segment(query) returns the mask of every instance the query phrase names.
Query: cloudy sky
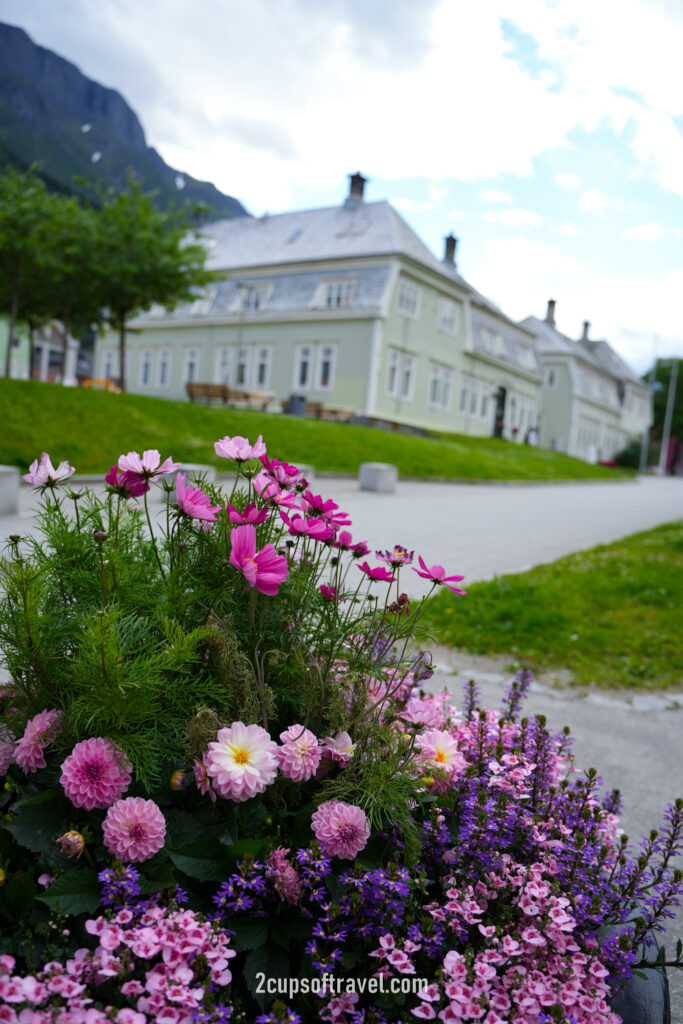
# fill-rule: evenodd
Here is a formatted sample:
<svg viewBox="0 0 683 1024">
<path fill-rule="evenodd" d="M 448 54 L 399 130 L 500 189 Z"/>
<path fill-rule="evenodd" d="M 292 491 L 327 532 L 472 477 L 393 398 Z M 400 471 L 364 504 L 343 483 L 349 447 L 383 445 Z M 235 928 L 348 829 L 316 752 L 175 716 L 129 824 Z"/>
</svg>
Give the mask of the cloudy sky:
<svg viewBox="0 0 683 1024">
<path fill-rule="evenodd" d="M 556 298 L 558 328 L 577 338 L 584 320 L 591 320 L 591 337 L 606 337 L 640 373 L 650 365 L 655 345 L 658 356 L 683 355 L 683 0 L 455 0 L 143 0 L 0 0 L 0 19 L 25 28 L 34 40 L 76 63 L 85 74 L 121 92 L 140 117 L 149 141 L 170 164 L 237 196 L 253 214 L 336 204 L 345 197 L 348 173 L 359 169 L 367 176 L 366 199 L 389 199 L 438 256 L 450 230 L 459 238 L 458 267 L 465 277 L 514 318 L 544 314 L 548 297 Z"/>
</svg>

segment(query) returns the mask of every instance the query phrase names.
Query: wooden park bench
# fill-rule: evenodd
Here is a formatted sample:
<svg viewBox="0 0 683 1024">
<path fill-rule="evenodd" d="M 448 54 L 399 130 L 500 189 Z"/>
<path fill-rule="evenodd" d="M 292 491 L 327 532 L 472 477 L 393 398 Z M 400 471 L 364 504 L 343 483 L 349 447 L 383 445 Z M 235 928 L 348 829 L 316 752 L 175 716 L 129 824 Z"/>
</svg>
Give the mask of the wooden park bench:
<svg viewBox="0 0 683 1024">
<path fill-rule="evenodd" d="M 244 405 L 250 408 L 259 408 L 265 411 L 275 397 L 275 393 L 270 391 L 234 390 L 230 389 L 228 401 L 230 405 Z"/>
<path fill-rule="evenodd" d="M 355 410 L 350 407 L 323 406 L 321 414 L 321 418 L 340 422 L 350 422 L 355 414 Z"/>
<path fill-rule="evenodd" d="M 230 391 L 226 384 L 192 382 L 186 382 L 186 391 L 191 401 L 219 401 L 226 405 L 229 401 L 230 397 Z"/>
</svg>

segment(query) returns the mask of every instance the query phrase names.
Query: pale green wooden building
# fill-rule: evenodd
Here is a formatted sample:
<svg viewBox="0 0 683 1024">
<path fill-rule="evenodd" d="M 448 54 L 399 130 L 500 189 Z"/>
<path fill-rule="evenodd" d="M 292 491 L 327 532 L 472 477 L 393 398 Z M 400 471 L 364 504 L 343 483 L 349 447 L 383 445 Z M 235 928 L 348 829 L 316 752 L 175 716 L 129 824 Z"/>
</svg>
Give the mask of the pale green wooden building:
<svg viewBox="0 0 683 1024">
<path fill-rule="evenodd" d="M 538 416 L 542 372 L 531 332 L 513 322 L 459 276 L 455 262 L 455 238 L 448 236 L 442 260 L 437 259 L 388 202 L 365 202 L 363 176 L 352 175 L 349 194 L 340 206 L 254 218 L 243 217 L 211 224 L 201 230 L 209 251 L 207 266 L 219 278 L 192 301 L 172 311 L 154 307 L 130 323 L 126 376 L 128 391 L 177 399 L 187 398 L 187 382 L 227 383 L 230 388 L 274 393 L 269 408 L 277 412 L 292 395 L 329 407 L 350 409 L 360 421 L 372 420 L 491 436 L 498 420 L 498 434 L 521 441 Z M 117 337 L 107 332 L 97 344 L 94 377 L 118 378 Z"/>
</svg>

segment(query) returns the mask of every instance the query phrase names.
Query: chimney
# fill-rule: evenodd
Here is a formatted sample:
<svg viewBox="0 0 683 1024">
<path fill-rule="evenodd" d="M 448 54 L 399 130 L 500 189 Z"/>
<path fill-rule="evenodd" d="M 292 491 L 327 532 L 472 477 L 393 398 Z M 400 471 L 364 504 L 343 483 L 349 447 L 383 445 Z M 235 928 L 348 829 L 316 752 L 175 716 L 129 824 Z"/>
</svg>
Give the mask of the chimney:
<svg viewBox="0 0 683 1024">
<path fill-rule="evenodd" d="M 545 322 L 549 324 L 553 327 L 555 327 L 555 307 L 556 303 L 554 299 L 549 299 L 548 302 L 546 315 Z"/>
<path fill-rule="evenodd" d="M 457 240 L 452 233 L 445 237 L 445 248 L 443 262 L 448 264 L 454 268 L 456 267 L 455 258 L 456 249 L 458 240 Z"/>
<path fill-rule="evenodd" d="M 587 341 L 589 340 L 588 336 L 590 327 L 590 321 L 583 321 L 583 332 L 581 340 L 583 341 Z"/>
<path fill-rule="evenodd" d="M 349 175 L 350 183 L 349 193 L 347 198 L 347 202 L 362 202 L 364 197 L 364 187 L 367 179 L 359 172 L 354 173 L 356 174 Z"/>
</svg>

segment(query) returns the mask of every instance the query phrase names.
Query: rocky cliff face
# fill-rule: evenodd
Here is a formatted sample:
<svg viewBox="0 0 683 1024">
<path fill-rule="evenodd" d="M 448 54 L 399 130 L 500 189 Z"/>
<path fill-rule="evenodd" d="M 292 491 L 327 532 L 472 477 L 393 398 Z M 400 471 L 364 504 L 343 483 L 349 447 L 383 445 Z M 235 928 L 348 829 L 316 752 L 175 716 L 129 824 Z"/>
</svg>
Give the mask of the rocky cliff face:
<svg viewBox="0 0 683 1024">
<path fill-rule="evenodd" d="M 129 169 L 142 179 L 146 188 L 158 190 L 161 204 L 184 200 L 206 203 L 213 217 L 241 216 L 247 213 L 239 201 L 220 192 L 210 183 L 200 182 L 167 166 L 156 151 L 148 146 L 138 117 L 117 91 L 104 87 L 83 75 L 77 67 L 48 49 L 35 44 L 23 29 L 0 23 L 0 165 L 9 164 L 22 168 L 36 162 L 46 182 L 62 191 L 78 192 L 85 188 L 74 183 L 74 177 L 103 182 L 116 188 L 124 187 Z"/>
</svg>

